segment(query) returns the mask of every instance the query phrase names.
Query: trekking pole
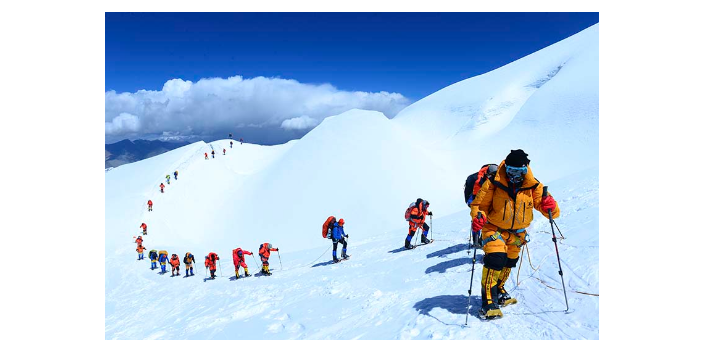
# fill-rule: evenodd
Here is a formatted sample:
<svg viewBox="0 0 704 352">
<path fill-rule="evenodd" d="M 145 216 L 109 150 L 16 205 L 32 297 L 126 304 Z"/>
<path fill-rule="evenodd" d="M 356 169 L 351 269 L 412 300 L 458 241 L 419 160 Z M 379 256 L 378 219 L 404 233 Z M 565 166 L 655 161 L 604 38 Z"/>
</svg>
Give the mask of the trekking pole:
<svg viewBox="0 0 704 352">
<path fill-rule="evenodd" d="M 468 319 L 471 303 L 471 296 L 473 281 L 474 270 L 476 261 L 476 255 L 477 247 L 476 245 L 472 246 L 471 241 L 468 240 L 469 245 L 468 250 L 468 252 L 474 247 L 472 263 L 471 275 L 470 282 L 470 287 L 468 293 L 469 293 L 468 302 L 468 306 L 467 310 L 465 326 L 468 325 Z M 480 238 L 481 230 L 476 232 Z M 478 218 L 482 216 L 480 212 L 477 216 Z M 474 231 L 472 234 L 473 238 L 474 236 Z"/>
<path fill-rule="evenodd" d="M 418 233 L 418 228 L 414 233 L 415 238 L 414 247 L 417 247 Z"/>
<path fill-rule="evenodd" d="M 563 272 L 561 266 L 561 262 L 560 260 L 558 247 L 553 225 L 552 210 L 548 211 L 549 216 L 549 220 L 551 225 L 552 235 L 552 240 L 554 243 L 556 251 L 558 262 L 559 272 L 558 272 L 561 277 L 563 287 L 563 291 L 567 308 L 565 312 L 568 312 L 569 310 L 568 300 L 566 294 L 566 288 L 564 282 Z M 542 198 L 545 199 L 548 194 L 548 186 L 544 186 L 543 191 Z"/>
<path fill-rule="evenodd" d="M 261 270 L 256 260 L 254 258 L 252 253 L 252 255 L 253 259 L 255 263 L 255 264 L 260 272 L 260 270 Z"/>
<path fill-rule="evenodd" d="M 217 260 L 218 264 L 218 265 L 220 269 L 221 273 L 223 273 L 222 269 L 221 268 L 221 264 L 219 259 Z"/>
<path fill-rule="evenodd" d="M 279 251 L 277 251 L 277 253 L 278 259 L 279 257 L 281 271 L 283 270 L 281 260 Z"/>
<path fill-rule="evenodd" d="M 430 239 L 432 243 L 433 237 L 433 230 L 432 219 L 432 215 L 430 215 Z"/>
</svg>

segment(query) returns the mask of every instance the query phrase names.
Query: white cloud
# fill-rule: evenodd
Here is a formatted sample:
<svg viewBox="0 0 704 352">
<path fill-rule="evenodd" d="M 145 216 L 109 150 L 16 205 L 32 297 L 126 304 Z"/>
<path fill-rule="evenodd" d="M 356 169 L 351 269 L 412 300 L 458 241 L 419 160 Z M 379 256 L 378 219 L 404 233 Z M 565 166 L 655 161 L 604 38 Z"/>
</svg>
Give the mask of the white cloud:
<svg viewBox="0 0 704 352">
<path fill-rule="evenodd" d="M 116 135 L 133 133 L 139 131 L 140 127 L 140 121 L 138 117 L 129 113 L 121 113 L 110 121 L 105 121 L 105 133 L 110 135 L 111 134 L 116 134 Z"/>
<path fill-rule="evenodd" d="M 301 130 L 310 129 L 318 125 L 320 122 L 317 120 L 304 115 L 304 116 L 297 117 L 285 120 L 281 124 L 281 128 L 288 130 Z"/>
<path fill-rule="evenodd" d="M 133 93 L 118 93 L 111 91 L 105 92 L 105 135 L 113 137 L 128 135 L 161 135 L 165 132 L 177 135 L 209 135 L 237 128 L 251 127 L 284 130 L 296 130 L 312 128 L 325 118 L 355 108 L 380 111 L 391 118 L 409 104 L 409 100 L 399 93 L 380 92 L 376 93 L 341 91 L 329 84 L 312 85 L 286 79 L 259 77 L 248 79 L 236 76 L 225 79 L 220 78 L 202 79 L 195 83 L 178 79 L 168 80 L 160 91 L 139 90 Z"/>
</svg>

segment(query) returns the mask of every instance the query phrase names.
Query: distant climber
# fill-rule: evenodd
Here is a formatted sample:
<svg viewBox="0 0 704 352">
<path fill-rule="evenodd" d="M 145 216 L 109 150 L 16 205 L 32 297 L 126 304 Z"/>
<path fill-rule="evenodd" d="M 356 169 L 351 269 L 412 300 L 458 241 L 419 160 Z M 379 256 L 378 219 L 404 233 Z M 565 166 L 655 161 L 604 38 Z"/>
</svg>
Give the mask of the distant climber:
<svg viewBox="0 0 704 352">
<path fill-rule="evenodd" d="M 229 137 L 231 140 L 233 136 L 232 133 L 229 133 Z"/>
<path fill-rule="evenodd" d="M 186 277 L 191 276 L 193 276 L 193 264 L 195 264 L 195 262 L 193 254 L 189 252 L 188 252 L 183 256 L 183 261 L 185 265 Z M 189 268 L 190 270 L 190 276 L 189 273 Z"/>
<path fill-rule="evenodd" d="M 421 243 L 426 244 L 431 242 L 427 237 L 429 227 L 425 222 L 425 216 L 432 216 L 432 212 L 428 211 L 429 205 L 429 201 L 418 198 L 415 203 L 412 203 L 406 211 L 407 218 L 406 219 L 409 223 L 409 230 L 404 245 L 405 248 L 412 249 L 411 241 L 419 227 L 422 228 Z"/>
<path fill-rule="evenodd" d="M 241 137 L 240 140 L 239 140 L 242 146 L 243 143 L 243 139 Z"/>
<path fill-rule="evenodd" d="M 215 153 L 213 149 L 211 153 L 212 155 L 213 160 L 215 157 Z"/>
<path fill-rule="evenodd" d="M 230 146 L 232 149 L 233 145 L 233 141 L 230 141 Z"/>
<path fill-rule="evenodd" d="M 143 222 L 140 226 L 140 228 L 142 228 L 143 235 L 147 235 L 147 225 L 144 223 Z"/>
<path fill-rule="evenodd" d="M 227 154 L 226 153 L 226 149 L 224 147 L 223 151 L 223 155 Z"/>
<path fill-rule="evenodd" d="M 161 191 L 161 193 L 164 193 L 164 190 L 165 186 L 162 182 L 159 187 L 160 187 Z"/>
<path fill-rule="evenodd" d="M 238 248 L 233 250 L 232 255 L 233 253 L 233 261 L 235 268 L 236 279 L 240 279 L 239 270 L 241 265 L 244 269 L 245 277 L 252 276 L 248 272 L 248 268 L 245 260 L 244 255 L 253 255 L 253 253 L 248 251 Z"/>
<path fill-rule="evenodd" d="M 138 254 L 138 260 L 143 260 L 144 258 L 144 253 L 143 253 L 146 249 L 143 245 L 142 247 L 141 241 L 138 245 L 136 250 Z"/>
<path fill-rule="evenodd" d="M 335 222 L 332 226 L 332 232 L 331 236 L 333 244 L 333 249 L 332 254 L 333 258 L 333 262 L 336 263 L 340 261 L 337 257 L 337 249 L 338 243 L 342 243 L 343 246 L 342 251 L 342 260 L 345 260 L 349 258 L 347 254 L 347 244 L 348 244 L 346 240 L 349 236 L 344 233 L 344 226 L 345 222 L 342 218 Z"/>
<path fill-rule="evenodd" d="M 152 200 L 148 200 L 147 204 L 148 206 L 148 211 L 152 211 L 152 208 L 153 204 Z"/>
<path fill-rule="evenodd" d="M 136 240 L 135 239 L 135 243 L 136 243 L 139 245 L 137 246 L 142 245 L 143 241 L 143 240 L 142 236 L 138 236 Z"/>
<path fill-rule="evenodd" d="M 151 270 L 157 269 L 157 261 L 158 257 L 157 252 L 156 250 L 151 250 L 149 253 L 149 258 L 151 261 Z"/>
<path fill-rule="evenodd" d="M 209 153 L 205 152 L 205 160 L 208 160 L 209 159 L 208 154 Z"/>
<path fill-rule="evenodd" d="M 166 265 L 168 261 L 168 255 L 167 251 L 159 251 L 159 258 L 158 260 L 160 264 L 161 268 L 161 274 L 167 273 L 166 272 Z"/>
<path fill-rule="evenodd" d="M 172 278 L 174 275 L 174 271 L 176 271 L 176 275 L 174 276 L 180 276 L 180 262 L 179 258 L 177 254 L 173 253 L 169 263 L 171 266 L 171 274 Z"/>
<path fill-rule="evenodd" d="M 216 253 L 212 252 L 205 256 L 205 266 L 210 270 L 211 278 L 212 279 L 216 278 L 215 277 L 215 273 L 217 268 L 217 260 L 219 260 L 219 256 Z"/>
<path fill-rule="evenodd" d="M 262 262 L 262 266 L 261 273 L 264 275 L 270 276 L 271 274 L 269 270 L 269 264 L 268 260 L 270 256 L 270 251 L 278 251 L 278 248 L 274 248 L 270 243 L 262 243 L 259 248 L 259 255 Z"/>
<path fill-rule="evenodd" d="M 170 174 L 168 174 L 164 177 L 166 177 L 167 184 L 170 184 Z"/>
<path fill-rule="evenodd" d="M 174 177 L 176 181 L 178 176 L 178 171 L 176 170 L 174 173 Z"/>
</svg>

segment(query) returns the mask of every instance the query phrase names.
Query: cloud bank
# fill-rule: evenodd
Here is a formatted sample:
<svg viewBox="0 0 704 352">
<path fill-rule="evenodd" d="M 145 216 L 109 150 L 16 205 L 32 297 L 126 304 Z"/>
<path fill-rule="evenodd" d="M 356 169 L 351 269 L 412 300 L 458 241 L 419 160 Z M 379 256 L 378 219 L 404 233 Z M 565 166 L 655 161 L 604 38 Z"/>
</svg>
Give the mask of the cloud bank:
<svg viewBox="0 0 704 352">
<path fill-rule="evenodd" d="M 160 91 L 139 90 L 133 93 L 120 93 L 109 91 L 105 93 L 105 129 L 106 139 L 137 138 L 149 135 L 188 136 L 209 136 L 236 129 L 250 130 L 262 129 L 270 133 L 288 134 L 292 131 L 306 131 L 315 127 L 325 118 L 355 108 L 380 111 L 390 118 L 411 103 L 400 93 L 378 92 L 379 93 L 342 91 L 329 84 L 306 84 L 287 79 L 258 77 L 250 79 L 236 77 L 202 79 L 195 83 L 178 79 L 168 80 Z"/>
</svg>

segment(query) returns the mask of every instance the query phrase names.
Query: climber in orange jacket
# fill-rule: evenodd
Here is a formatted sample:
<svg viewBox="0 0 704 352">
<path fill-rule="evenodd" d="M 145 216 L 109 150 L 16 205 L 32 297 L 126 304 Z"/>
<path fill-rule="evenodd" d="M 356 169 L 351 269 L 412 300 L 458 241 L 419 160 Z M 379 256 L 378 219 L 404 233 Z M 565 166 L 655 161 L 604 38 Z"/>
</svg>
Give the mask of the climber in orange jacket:
<svg viewBox="0 0 704 352">
<path fill-rule="evenodd" d="M 143 235 L 147 235 L 147 225 L 144 223 L 143 222 L 140 226 L 141 229 L 142 227 Z"/>
<path fill-rule="evenodd" d="M 530 161 L 522 149 L 512 151 L 500 165 L 495 176 L 484 183 L 470 205 L 471 211 L 473 232 L 481 231 L 481 243 L 484 253 L 482 279 L 482 307 L 479 313 L 490 319 L 502 315 L 499 306 L 517 303 L 516 299 L 510 297 L 504 287 L 512 268 L 516 267 L 521 246 L 530 241 L 526 229 L 533 219 L 533 209 L 537 210 L 548 218 L 548 211 L 552 212 L 553 219 L 559 217 L 560 211 L 555 200 L 549 194 L 544 198 L 542 197 L 543 185 L 535 178 L 529 165 Z"/>
<path fill-rule="evenodd" d="M 171 258 L 169 262 L 171 266 L 172 275 L 171 275 L 173 278 L 174 274 L 174 270 L 176 271 L 176 275 L 174 276 L 180 276 L 180 261 L 178 255 L 174 253 Z"/>
<path fill-rule="evenodd" d="M 269 264 L 268 260 L 270 256 L 270 252 L 273 251 L 278 251 L 278 248 L 273 248 L 271 244 L 269 243 L 264 243 L 260 245 L 259 251 L 259 255 L 262 262 L 262 266 L 261 273 L 265 275 L 270 276 L 271 274 L 269 270 Z"/>
<path fill-rule="evenodd" d="M 152 200 L 148 200 L 147 205 L 148 203 L 148 211 L 152 211 L 152 208 L 153 204 Z"/>
<path fill-rule="evenodd" d="M 160 187 L 161 191 L 161 193 L 164 193 L 164 190 L 165 186 L 162 182 L 159 187 Z"/>
<path fill-rule="evenodd" d="M 216 278 L 215 277 L 215 273 L 217 268 L 217 260 L 219 260 L 219 256 L 216 253 L 212 252 L 205 256 L 205 266 L 210 270 L 211 278 L 212 279 Z"/>
<path fill-rule="evenodd" d="M 240 278 L 239 271 L 241 265 L 244 269 L 245 277 L 252 276 L 248 272 L 248 268 L 245 260 L 244 255 L 249 255 L 253 256 L 253 253 L 248 251 L 238 248 L 233 250 L 232 255 L 233 253 L 233 260 L 235 267 L 236 280 Z"/>
<path fill-rule="evenodd" d="M 413 248 L 411 245 L 411 241 L 416 232 L 419 227 L 422 227 L 423 231 L 421 237 L 421 241 L 423 244 L 427 244 L 431 242 L 427 237 L 428 232 L 430 228 L 425 222 L 426 216 L 432 216 L 432 212 L 428 210 L 430 203 L 426 200 L 419 198 L 416 201 L 415 206 L 411 209 L 409 224 L 409 231 L 404 244 L 405 248 L 409 249 Z"/>
</svg>

